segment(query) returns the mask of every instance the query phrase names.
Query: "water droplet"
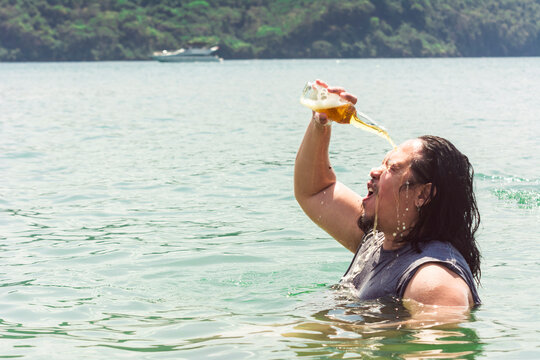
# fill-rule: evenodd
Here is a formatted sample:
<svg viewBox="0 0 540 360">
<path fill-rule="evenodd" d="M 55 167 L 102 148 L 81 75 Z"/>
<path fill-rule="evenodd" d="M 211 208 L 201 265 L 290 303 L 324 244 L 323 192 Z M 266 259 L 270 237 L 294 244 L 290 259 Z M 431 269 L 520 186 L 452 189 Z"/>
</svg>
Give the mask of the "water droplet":
<svg viewBox="0 0 540 360">
<path fill-rule="evenodd" d="M 409 211 L 409 210 L 408 206 L 405 210 L 405 211 Z"/>
<path fill-rule="evenodd" d="M 406 228 L 405 224 L 404 226 L 403 224 L 403 230 L 407 229 Z"/>
<path fill-rule="evenodd" d="M 392 235 L 395 237 L 396 235 L 397 237 L 397 233 L 395 231 Z"/>
</svg>

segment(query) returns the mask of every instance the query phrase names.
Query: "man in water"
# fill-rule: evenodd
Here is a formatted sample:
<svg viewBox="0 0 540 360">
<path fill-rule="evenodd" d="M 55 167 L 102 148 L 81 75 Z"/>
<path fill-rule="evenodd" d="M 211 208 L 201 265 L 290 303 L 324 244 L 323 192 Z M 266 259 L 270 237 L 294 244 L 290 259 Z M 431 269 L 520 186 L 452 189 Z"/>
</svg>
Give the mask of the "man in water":
<svg viewBox="0 0 540 360">
<path fill-rule="evenodd" d="M 294 175 L 295 197 L 307 215 L 316 223 L 355 255 L 352 262 L 341 283 L 354 289 L 359 299 L 364 300 L 388 297 L 411 300 L 416 303 L 469 309 L 480 302 L 475 284 L 480 278 L 480 256 L 474 236 L 480 220 L 473 189 L 473 169 L 466 156 L 461 153 L 447 140 L 433 136 L 425 136 L 405 142 L 388 153 L 380 166 L 371 170 L 367 188 L 367 195 L 363 198 L 338 181 L 330 163 L 328 153 L 331 131 L 331 122 L 324 113 L 314 113 L 297 155 Z M 328 87 L 328 90 L 355 104 L 357 97 L 337 87 Z"/>
</svg>

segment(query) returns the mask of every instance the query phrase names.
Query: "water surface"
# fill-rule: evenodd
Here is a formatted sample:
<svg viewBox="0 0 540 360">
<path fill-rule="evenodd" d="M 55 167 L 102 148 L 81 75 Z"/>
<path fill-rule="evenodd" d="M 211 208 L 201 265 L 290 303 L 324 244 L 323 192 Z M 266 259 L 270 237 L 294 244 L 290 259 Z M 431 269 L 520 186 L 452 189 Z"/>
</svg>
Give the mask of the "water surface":
<svg viewBox="0 0 540 360">
<path fill-rule="evenodd" d="M 540 207 L 539 161 L 540 58 L 503 58 L 499 59 L 464 59 L 227 61 L 221 64 L 165 64 L 150 62 L 0 64 L 0 261 L 0 357 L 53 358 L 225 358 L 229 359 L 340 358 L 507 358 L 536 359 L 540 355 L 538 298 Z M 430 329 L 380 328 L 373 325 L 408 317 L 399 303 L 353 302 L 332 289 L 346 269 L 353 256 L 307 219 L 293 198 L 292 183 L 294 159 L 311 113 L 298 102 L 304 82 L 317 78 L 342 85 L 359 96 L 358 108 L 386 127 L 396 143 L 428 133 L 448 138 L 469 157 L 475 168 L 477 193 L 482 219 L 479 241 L 483 256 L 481 297 L 484 303 L 461 325 Z M 380 163 L 389 148 L 387 141 L 353 127 L 335 125 L 330 156 L 341 180 L 364 195 L 370 169 Z"/>
</svg>

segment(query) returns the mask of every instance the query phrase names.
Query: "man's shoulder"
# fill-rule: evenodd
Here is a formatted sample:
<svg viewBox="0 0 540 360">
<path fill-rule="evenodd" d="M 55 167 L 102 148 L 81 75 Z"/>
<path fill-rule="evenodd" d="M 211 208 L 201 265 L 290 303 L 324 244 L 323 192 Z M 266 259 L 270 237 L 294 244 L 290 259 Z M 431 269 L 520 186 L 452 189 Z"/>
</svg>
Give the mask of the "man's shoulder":
<svg viewBox="0 0 540 360">
<path fill-rule="evenodd" d="M 444 265 L 434 262 L 430 262 L 420 266 L 408 284 L 403 297 L 414 300 L 421 303 L 429 305 L 454 306 L 469 306 L 473 304 L 471 290 L 465 281 L 457 274 Z"/>
</svg>

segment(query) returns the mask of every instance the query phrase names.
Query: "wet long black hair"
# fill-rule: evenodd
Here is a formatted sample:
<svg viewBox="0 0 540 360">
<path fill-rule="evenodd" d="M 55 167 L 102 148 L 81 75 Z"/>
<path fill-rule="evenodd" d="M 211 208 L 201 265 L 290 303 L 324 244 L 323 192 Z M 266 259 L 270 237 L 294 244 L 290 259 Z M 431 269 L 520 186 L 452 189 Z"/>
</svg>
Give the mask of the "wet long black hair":
<svg viewBox="0 0 540 360">
<path fill-rule="evenodd" d="M 412 228 L 403 238 L 403 242 L 408 242 L 419 251 L 421 244 L 433 240 L 451 243 L 462 255 L 468 264 L 475 280 L 479 283 L 481 274 L 480 267 L 480 253 L 474 236 L 480 224 L 480 216 L 473 188 L 474 170 L 467 157 L 460 152 L 451 142 L 440 137 L 427 135 L 419 137 L 423 145 L 421 152 L 411 163 L 411 169 L 413 176 L 411 185 L 432 183 L 431 190 L 427 202 L 419 208 L 419 218 Z"/>
</svg>

